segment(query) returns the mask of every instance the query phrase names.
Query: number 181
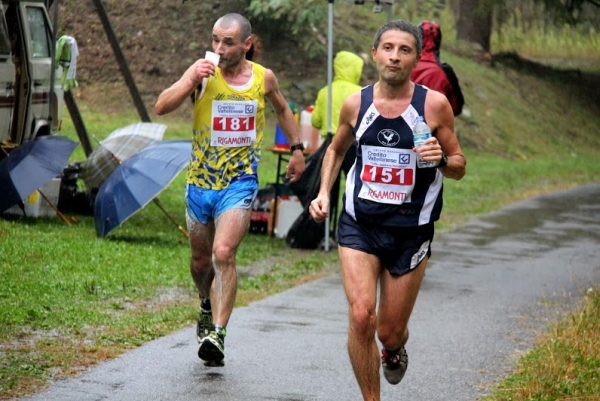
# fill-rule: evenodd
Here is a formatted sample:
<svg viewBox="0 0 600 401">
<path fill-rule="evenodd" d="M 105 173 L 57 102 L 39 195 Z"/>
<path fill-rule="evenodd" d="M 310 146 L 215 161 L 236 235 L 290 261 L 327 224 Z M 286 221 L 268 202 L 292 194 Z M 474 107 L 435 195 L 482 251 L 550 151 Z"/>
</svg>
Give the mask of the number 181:
<svg viewBox="0 0 600 401">
<path fill-rule="evenodd" d="M 220 118 L 215 118 L 213 121 L 213 126 L 215 130 L 222 131 L 238 131 L 240 132 L 252 130 L 254 129 L 254 117 L 222 117 Z"/>
</svg>

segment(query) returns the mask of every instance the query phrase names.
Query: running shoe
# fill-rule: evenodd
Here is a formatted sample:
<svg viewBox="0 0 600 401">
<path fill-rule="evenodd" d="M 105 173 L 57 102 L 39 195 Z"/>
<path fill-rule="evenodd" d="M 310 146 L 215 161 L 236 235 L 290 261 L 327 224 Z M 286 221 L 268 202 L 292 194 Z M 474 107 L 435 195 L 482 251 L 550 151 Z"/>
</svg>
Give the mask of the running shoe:
<svg viewBox="0 0 600 401">
<path fill-rule="evenodd" d="M 201 343 L 203 338 L 207 336 L 213 328 L 212 312 L 201 307 L 200 306 L 199 314 L 197 322 L 196 331 L 196 335 L 198 343 Z"/>
<path fill-rule="evenodd" d="M 203 338 L 198 351 L 198 357 L 202 360 L 206 366 L 224 366 L 224 340 L 226 333 L 226 329 L 216 326 L 207 336 Z"/>
<path fill-rule="evenodd" d="M 408 361 L 407 353 L 404 346 L 396 351 L 389 351 L 385 349 L 382 349 L 382 363 L 384 375 L 386 379 L 390 384 L 395 385 L 401 381 L 407 369 Z"/>
</svg>

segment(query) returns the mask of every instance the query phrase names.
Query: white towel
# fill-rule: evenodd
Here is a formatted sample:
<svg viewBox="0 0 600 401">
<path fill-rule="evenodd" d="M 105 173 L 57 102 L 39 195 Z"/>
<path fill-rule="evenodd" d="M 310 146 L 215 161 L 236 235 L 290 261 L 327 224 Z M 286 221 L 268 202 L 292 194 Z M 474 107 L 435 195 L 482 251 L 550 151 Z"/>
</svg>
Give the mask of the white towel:
<svg viewBox="0 0 600 401">
<path fill-rule="evenodd" d="M 77 58 L 79 53 L 77 44 L 76 39 L 71 36 L 67 36 L 67 42 L 70 46 L 71 57 L 70 58 L 70 62 L 66 77 L 68 80 L 76 78 L 76 68 Z"/>
</svg>

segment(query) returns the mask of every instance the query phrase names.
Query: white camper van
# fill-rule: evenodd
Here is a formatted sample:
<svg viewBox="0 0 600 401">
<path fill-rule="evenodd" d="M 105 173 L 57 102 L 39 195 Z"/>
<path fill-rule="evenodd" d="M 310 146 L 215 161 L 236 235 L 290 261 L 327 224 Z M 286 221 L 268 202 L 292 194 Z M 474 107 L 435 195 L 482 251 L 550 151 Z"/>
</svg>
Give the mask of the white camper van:
<svg viewBox="0 0 600 401">
<path fill-rule="evenodd" d="M 52 71 L 56 64 L 52 62 L 54 42 L 51 23 L 47 9 L 48 1 L 38 0 L 0 0 L 0 145 L 7 148 L 19 146 L 25 142 L 41 135 L 49 135 L 58 131 L 61 123 L 63 103 L 63 93 L 60 81 L 62 70 L 58 67 Z M 54 90 L 50 90 L 52 80 L 54 84 Z"/>
</svg>

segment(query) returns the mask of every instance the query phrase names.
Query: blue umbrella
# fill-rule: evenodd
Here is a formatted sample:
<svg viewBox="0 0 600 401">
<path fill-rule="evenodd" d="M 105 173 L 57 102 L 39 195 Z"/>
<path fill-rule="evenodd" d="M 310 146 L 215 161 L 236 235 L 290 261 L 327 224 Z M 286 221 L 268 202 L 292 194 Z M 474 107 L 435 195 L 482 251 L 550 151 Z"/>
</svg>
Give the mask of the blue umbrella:
<svg viewBox="0 0 600 401">
<path fill-rule="evenodd" d="M 78 143 L 62 136 L 52 135 L 38 137 L 34 140 L 26 142 L 9 153 L 5 158 L 0 161 L 0 213 L 17 204 L 54 177 L 61 175 L 68 159 Z"/>
<path fill-rule="evenodd" d="M 144 149 L 122 162 L 101 186 L 95 200 L 95 226 L 98 237 L 105 237 L 110 232 L 155 198 L 160 192 L 168 186 L 187 164 L 191 153 L 191 141 L 164 141 L 152 145 Z"/>
</svg>

